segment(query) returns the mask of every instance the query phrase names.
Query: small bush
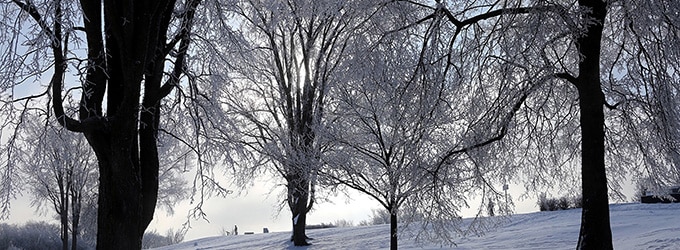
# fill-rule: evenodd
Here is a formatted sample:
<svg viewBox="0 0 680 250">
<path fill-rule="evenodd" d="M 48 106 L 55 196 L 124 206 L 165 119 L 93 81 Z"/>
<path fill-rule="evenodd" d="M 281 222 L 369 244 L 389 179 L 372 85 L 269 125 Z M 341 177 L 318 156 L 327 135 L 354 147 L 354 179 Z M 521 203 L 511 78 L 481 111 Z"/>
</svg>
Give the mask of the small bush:
<svg viewBox="0 0 680 250">
<path fill-rule="evenodd" d="M 337 220 L 336 220 L 334 224 L 337 227 L 350 227 L 354 226 L 354 225 L 353 221 L 349 220 L 341 219 Z"/>
<path fill-rule="evenodd" d="M 557 199 L 553 198 L 547 198 L 545 193 L 541 193 L 539 196 L 539 200 L 538 203 L 540 211 L 553 211 L 557 210 Z"/>
<path fill-rule="evenodd" d="M 0 249 L 17 249 L 30 250 L 34 249 L 38 250 L 47 249 L 61 249 L 62 245 L 59 232 L 59 227 L 58 225 L 45 222 L 28 222 L 28 223 L 21 225 L 0 224 Z M 78 249 L 93 249 L 94 247 L 79 242 Z"/>
<path fill-rule="evenodd" d="M 572 199 L 572 208 L 582 208 L 582 196 L 574 196 Z"/>
<path fill-rule="evenodd" d="M 560 210 L 565 210 L 570 209 L 570 202 L 568 198 L 566 197 L 561 197 L 557 203 L 557 208 Z"/>
</svg>

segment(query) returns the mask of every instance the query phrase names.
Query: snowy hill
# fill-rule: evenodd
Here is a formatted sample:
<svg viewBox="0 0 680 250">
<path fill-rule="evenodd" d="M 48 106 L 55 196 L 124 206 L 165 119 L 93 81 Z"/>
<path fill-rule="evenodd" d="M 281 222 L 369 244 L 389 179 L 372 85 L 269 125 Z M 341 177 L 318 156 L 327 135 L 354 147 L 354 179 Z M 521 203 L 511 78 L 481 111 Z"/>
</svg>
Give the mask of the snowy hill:
<svg viewBox="0 0 680 250">
<path fill-rule="evenodd" d="M 542 212 L 514 215 L 497 227 L 488 231 L 485 235 L 462 237 L 455 239 L 457 246 L 443 246 L 432 244 L 420 244 L 406 236 L 399 236 L 400 249 L 575 249 L 579 230 L 581 209 L 563 211 Z M 282 232 L 263 234 L 209 237 L 162 248 L 158 250 L 211 249 L 374 249 L 389 249 L 389 225 L 374 226 L 339 228 L 308 230 L 308 235 L 313 238 L 312 246 L 296 248 L 289 242 L 290 232 Z M 615 249 L 680 249 L 680 203 L 674 204 L 616 204 L 610 206 L 611 222 Z"/>
</svg>

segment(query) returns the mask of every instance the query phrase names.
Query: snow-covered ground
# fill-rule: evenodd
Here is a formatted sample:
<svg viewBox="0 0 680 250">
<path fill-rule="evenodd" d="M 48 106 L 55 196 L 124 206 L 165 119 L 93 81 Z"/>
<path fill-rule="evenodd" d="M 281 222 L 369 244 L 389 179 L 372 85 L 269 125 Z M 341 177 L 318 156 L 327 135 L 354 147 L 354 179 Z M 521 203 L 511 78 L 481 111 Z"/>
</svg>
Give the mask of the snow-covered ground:
<svg viewBox="0 0 680 250">
<path fill-rule="evenodd" d="M 504 222 L 481 236 L 470 236 L 453 239 L 458 246 L 453 246 L 423 243 L 416 243 L 413 238 L 405 236 L 399 239 L 400 249 L 575 249 L 579 230 L 581 209 L 573 209 L 564 211 L 540 212 L 514 215 Z M 384 225 L 308 230 L 308 235 L 314 239 L 309 247 L 294 247 L 288 240 L 291 232 L 280 232 L 265 234 L 212 237 L 195 240 L 158 249 L 167 250 L 202 249 L 358 249 L 389 249 L 389 225 Z M 611 225 L 615 249 L 680 249 L 680 203 L 674 204 L 614 204 L 610 206 Z"/>
</svg>

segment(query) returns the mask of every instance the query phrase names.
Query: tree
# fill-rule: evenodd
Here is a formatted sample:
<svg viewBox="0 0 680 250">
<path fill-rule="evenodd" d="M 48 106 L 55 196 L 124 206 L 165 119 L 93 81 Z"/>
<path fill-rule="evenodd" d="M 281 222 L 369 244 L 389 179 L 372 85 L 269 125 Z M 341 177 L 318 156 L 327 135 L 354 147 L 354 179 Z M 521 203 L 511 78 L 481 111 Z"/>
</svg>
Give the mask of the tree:
<svg viewBox="0 0 680 250">
<path fill-rule="evenodd" d="M 646 45 L 662 49 L 662 53 L 676 54 L 676 50 L 666 46 L 677 44 L 677 28 L 669 17 L 678 11 L 675 3 L 661 3 L 620 1 L 536 2 L 528 3 L 505 1 L 476 8 L 467 8 L 460 11 L 450 11 L 445 7 L 448 19 L 456 26 L 456 35 L 470 19 L 476 23 L 487 19 L 494 20 L 491 25 L 478 24 L 482 34 L 498 34 L 498 36 L 472 36 L 476 39 L 498 37 L 503 42 L 489 51 L 485 58 L 507 62 L 514 68 L 539 68 L 538 74 L 528 74 L 523 76 L 543 78 L 546 83 L 559 84 L 554 78 L 566 80 L 576 90 L 567 92 L 552 92 L 534 91 L 544 100 L 551 98 L 561 99 L 563 93 L 574 94 L 578 99 L 581 148 L 581 182 L 583 197 L 583 214 L 578 249 L 611 249 L 611 231 L 609 225 L 607 168 L 619 176 L 624 170 L 606 166 L 607 159 L 613 164 L 630 162 L 626 156 L 620 159 L 607 157 L 606 150 L 607 141 L 606 132 L 609 132 L 610 154 L 622 157 L 619 147 L 635 144 L 647 159 L 644 146 L 630 140 L 636 136 L 624 138 L 626 134 L 639 135 L 639 131 L 656 132 L 659 127 L 676 126 L 672 118 L 660 122 L 665 126 L 635 126 L 625 117 L 637 116 L 650 108 L 636 108 L 657 102 L 668 93 L 673 93 L 672 79 L 678 75 L 673 71 L 651 70 L 676 64 L 673 60 L 644 53 Z M 640 32 L 641 22 L 635 20 L 643 20 L 646 26 L 659 27 L 660 33 L 665 39 L 659 39 L 658 35 Z M 604 108 L 613 110 L 609 116 L 613 124 L 620 126 L 621 130 L 608 126 Z M 540 117 L 536 123 L 553 122 L 547 117 Z M 639 79 L 648 77 L 650 85 L 640 84 Z M 545 114 L 542 110 L 534 111 L 525 109 L 521 112 Z M 522 137 L 517 145 L 532 144 Z M 623 112 L 623 119 L 619 119 L 616 112 Z M 535 131 L 535 127 L 522 129 Z M 665 151 L 669 156 L 676 153 Z M 567 105 L 562 107 L 568 109 L 573 106 Z M 637 54 L 628 52 L 638 50 Z M 648 91 L 645 86 L 652 86 Z M 467 19 L 467 15 L 475 16 Z M 570 116 L 557 115 L 566 118 Z"/>
<path fill-rule="evenodd" d="M 410 213 L 405 211 L 406 204 L 414 202 L 413 196 L 423 195 L 429 186 L 429 161 L 438 154 L 433 141 L 437 139 L 437 133 L 444 125 L 442 112 L 447 93 L 440 75 L 435 72 L 429 72 L 425 65 L 431 63 L 429 56 L 418 62 L 422 42 L 434 46 L 429 40 L 423 41 L 411 30 L 387 36 L 383 33 L 403 26 L 400 22 L 413 19 L 413 14 L 390 18 L 378 13 L 369 22 L 372 29 L 366 32 L 366 38 L 354 41 L 348 48 L 354 55 L 363 55 L 344 62 L 341 67 L 346 71 L 348 81 L 331 88 L 326 132 L 321 135 L 334 144 L 326 160 L 327 168 L 323 172 L 329 183 L 343 185 L 366 194 L 380 203 L 389 215 L 391 249 L 398 249 L 398 218 Z M 409 13 L 398 9 L 408 6 L 387 6 L 383 11 L 389 13 Z"/>
<path fill-rule="evenodd" d="M 625 30 L 627 26 L 633 29 L 636 18 L 631 18 L 632 12 L 640 12 L 661 19 L 670 11 L 674 11 L 672 4 L 658 6 L 663 10 L 658 12 L 654 4 L 645 3 L 641 4 L 625 1 L 579 1 L 575 5 L 563 4 L 561 9 L 576 9 L 576 14 L 573 19 L 566 19 L 567 27 L 572 27 L 570 53 L 565 57 L 551 58 L 555 66 L 556 76 L 572 84 L 576 89 L 579 102 L 581 138 L 581 178 L 583 201 L 582 219 L 577 249 L 612 249 L 611 230 L 609 226 L 608 185 L 607 171 L 618 173 L 622 171 L 606 167 L 607 120 L 605 114 L 605 108 L 617 112 L 622 109 L 635 113 L 633 103 L 638 102 L 624 94 L 641 88 L 641 84 L 631 81 L 618 81 L 618 75 L 625 75 L 622 79 L 640 79 L 627 70 L 618 69 L 619 62 L 632 63 L 624 51 L 636 47 L 626 43 L 626 39 L 645 40 L 649 38 L 631 32 L 629 37 L 618 37 L 615 33 Z M 665 79 L 673 78 L 664 74 L 651 77 L 657 88 L 673 87 Z M 652 62 L 634 63 L 642 66 L 661 67 L 674 64 L 670 61 L 662 60 Z M 659 129 L 651 127 L 634 127 L 629 124 L 618 124 L 629 131 L 654 131 Z M 612 145 L 611 153 L 621 157 L 618 148 L 624 145 Z M 657 93 L 643 93 L 649 98 L 646 102 L 659 98 Z M 620 159 L 612 159 L 609 164 L 627 163 L 625 156 Z M 610 128 L 609 138 L 618 136 L 616 128 Z M 668 37 L 667 42 L 677 43 L 677 35 Z M 654 24 L 667 28 L 667 20 Z M 674 126 L 674 121 L 665 121 L 666 126 Z M 618 138 L 619 142 L 627 140 Z"/>
<path fill-rule="evenodd" d="M 87 144 L 84 137 L 76 134 L 72 134 L 55 124 L 44 125 L 46 119 L 33 114 L 27 122 L 26 131 L 20 131 L 20 137 L 23 142 L 25 154 L 19 158 L 18 165 L 22 166 L 23 175 L 27 177 L 27 184 L 34 196 L 33 203 L 39 208 L 44 205 L 51 206 L 60 218 L 62 249 L 68 249 L 69 243 L 69 232 L 71 232 L 71 249 L 76 250 L 78 241 L 81 210 L 83 199 L 92 196 L 96 174 L 94 167 L 96 162 L 93 154 Z"/>
<path fill-rule="evenodd" d="M 453 234 L 461 232 L 457 211 L 468 205 L 467 197 L 477 194 L 503 196 L 492 188 L 489 180 L 497 170 L 480 163 L 484 156 L 476 154 L 477 149 L 499 140 L 506 134 L 509 123 L 532 89 L 530 82 L 521 82 L 497 92 L 480 72 L 488 72 L 477 61 L 476 55 L 487 51 L 471 49 L 454 55 L 446 38 L 454 34 L 447 26 L 445 13 L 440 10 L 422 20 L 423 11 L 407 3 L 391 3 L 369 21 L 371 30 L 367 31 L 364 39 L 358 39 L 348 46 L 349 54 L 361 55 L 342 64 L 349 82 L 335 86 L 331 90 L 325 135 L 330 144 L 328 156 L 324 157 L 327 168 L 322 173 L 328 182 L 345 186 L 359 191 L 378 201 L 390 215 L 390 247 L 395 250 L 398 246 L 398 223 L 401 217 L 407 225 L 413 222 L 421 224 L 423 229 L 419 236 L 452 244 Z M 483 230 L 483 225 L 475 224 L 473 230 Z M 508 107 L 507 102 L 515 104 Z"/>
<path fill-rule="evenodd" d="M 605 58 L 602 67 L 605 73 L 603 88 L 606 94 L 609 110 L 616 115 L 614 120 L 624 128 L 611 134 L 630 139 L 626 146 L 632 162 L 641 167 L 630 169 L 634 177 L 650 190 L 660 191 L 669 185 L 680 183 L 680 158 L 677 150 L 679 117 L 678 91 L 679 67 L 676 58 L 680 53 L 677 48 L 680 43 L 677 24 L 678 18 L 676 14 L 680 9 L 677 3 L 669 1 L 662 2 L 648 1 L 623 1 L 610 3 L 605 36 L 620 42 L 618 46 L 603 46 L 603 53 L 611 54 L 610 58 Z"/>
<path fill-rule="evenodd" d="M 233 71 L 222 76 L 229 82 L 221 91 L 222 96 L 220 100 L 225 107 L 224 114 L 241 126 L 236 134 L 237 144 L 254 154 L 254 160 L 245 166 L 241 163 L 234 163 L 241 173 L 240 179 L 258 172 L 270 171 L 285 180 L 286 192 L 286 203 L 292 214 L 293 233 L 292 240 L 298 246 L 309 244 L 305 232 L 306 216 L 315 203 L 317 179 L 323 147 L 317 136 L 325 115 L 326 98 L 330 87 L 343 81 L 336 73 L 340 64 L 349 55 L 344 52 L 348 42 L 360 33 L 364 20 L 378 7 L 369 2 L 280 1 L 243 1 L 238 3 L 232 23 L 243 31 L 239 37 L 229 40 L 231 48 L 238 48 L 236 54 L 224 49 L 218 52 L 229 57 L 224 63 L 231 66 L 223 71 Z M 266 165 L 270 170 L 260 169 Z"/>
<path fill-rule="evenodd" d="M 51 101 L 56 120 L 68 130 L 84 134 L 97 157 L 100 176 L 98 203 L 98 217 L 97 248 L 140 249 L 144 230 L 152 219 L 157 200 L 159 165 L 157 143 L 162 100 L 174 89 L 180 85 L 180 78 L 185 74 L 187 49 L 191 41 L 190 34 L 196 9 L 200 1 L 190 0 L 182 2 L 168 1 L 82 1 L 78 3 L 67 1 L 50 1 L 38 2 L 17 0 L 3 5 L 3 24 L 12 28 L 14 39 L 2 39 L 3 47 L 11 57 L 40 61 L 34 64 L 49 66 L 50 74 Z M 32 64 L 16 64 L 10 60 L 3 60 L 3 73 L 16 72 L 3 79 L 3 90 L 40 74 L 42 67 L 25 67 Z M 63 92 L 65 87 L 71 86 L 66 81 L 80 81 L 80 99 L 77 118 L 68 115 L 64 110 Z M 7 22 L 7 17 L 20 16 L 19 22 Z M 77 80 L 65 76 L 68 71 L 81 78 Z M 22 43 L 27 44 L 28 50 L 16 48 Z M 33 23 L 24 22 L 27 16 Z M 51 62 L 42 62 L 47 57 Z M 24 99 L 15 99 L 13 103 Z"/>
</svg>

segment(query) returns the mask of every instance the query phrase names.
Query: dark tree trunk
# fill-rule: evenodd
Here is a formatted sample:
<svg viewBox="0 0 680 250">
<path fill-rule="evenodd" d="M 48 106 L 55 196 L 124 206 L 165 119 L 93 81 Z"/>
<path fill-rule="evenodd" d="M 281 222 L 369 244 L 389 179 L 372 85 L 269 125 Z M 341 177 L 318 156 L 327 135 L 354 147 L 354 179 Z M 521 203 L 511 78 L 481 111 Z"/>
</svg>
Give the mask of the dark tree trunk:
<svg viewBox="0 0 680 250">
<path fill-rule="evenodd" d="M 82 201 L 83 200 L 79 199 L 78 198 L 77 205 L 75 199 L 74 201 L 72 196 L 73 207 L 72 205 L 72 230 L 71 234 L 72 238 L 71 243 L 71 250 L 77 250 L 77 244 L 79 232 L 80 209 L 80 205 Z"/>
<path fill-rule="evenodd" d="M 583 201 L 581 225 L 578 244 L 578 249 L 612 249 L 612 244 L 609 214 L 607 181 L 604 160 L 604 120 L 602 100 L 603 96 L 601 91 L 591 89 L 590 91 L 586 90 L 579 90 L 580 96 L 582 141 L 582 189 Z"/>
<path fill-rule="evenodd" d="M 393 250 L 397 250 L 398 248 L 398 221 L 397 214 L 393 212 L 390 212 L 390 249 Z"/>
<path fill-rule="evenodd" d="M 83 186 L 86 180 L 80 180 L 80 182 L 76 184 L 76 182 L 72 183 L 70 190 L 69 189 L 71 200 L 71 213 L 72 217 L 71 218 L 71 250 L 77 250 L 77 244 L 79 233 L 80 228 L 79 227 L 80 218 L 82 203 L 82 198 Z"/>
<path fill-rule="evenodd" d="M 95 149 L 99 163 L 100 176 L 98 202 L 97 233 L 97 249 L 142 249 L 142 239 L 145 229 L 152 220 L 156 202 L 158 186 L 158 158 L 155 137 L 151 139 L 145 138 L 140 132 L 140 139 L 132 138 L 124 133 L 113 133 L 108 138 L 99 134 L 90 136 L 90 143 Z M 154 149 L 144 149 L 144 146 L 154 145 Z M 138 152 L 144 153 L 144 157 L 140 157 Z M 125 131 L 125 129 L 115 129 L 115 131 Z"/>
<path fill-rule="evenodd" d="M 64 250 L 68 250 L 69 231 L 68 220 L 68 206 L 69 202 L 68 195 L 67 191 L 64 190 L 62 184 L 60 184 L 60 190 L 62 198 L 61 211 L 59 214 L 60 216 L 61 230 L 62 230 L 61 234 L 62 248 Z"/>
<path fill-rule="evenodd" d="M 126 147 L 121 145 L 117 142 L 113 142 L 109 153 L 106 158 L 99 158 L 100 178 L 98 208 L 98 214 L 97 249 L 141 249 L 143 231 L 141 223 L 142 214 L 141 193 L 141 185 L 137 167 L 132 163 L 131 159 L 130 144 Z"/>
<path fill-rule="evenodd" d="M 53 200 L 55 207 L 56 211 L 59 216 L 60 226 L 60 239 L 62 243 L 62 250 L 68 250 L 68 239 L 69 241 L 68 232 L 69 232 L 68 217 L 69 197 L 68 193 L 70 178 L 67 177 L 68 174 L 58 170 L 55 177 L 57 182 L 58 190 L 58 200 Z"/>
<path fill-rule="evenodd" d="M 289 199 L 293 199 L 289 203 L 291 207 L 292 215 L 293 231 L 292 240 L 295 246 L 306 246 L 311 244 L 307 242 L 306 229 L 306 216 L 308 211 L 309 181 L 305 178 L 298 175 L 291 178 L 288 185 L 292 185 L 292 191 L 289 187 Z"/>
<path fill-rule="evenodd" d="M 580 119 L 582 135 L 582 185 L 583 205 L 580 231 L 577 249 L 613 249 L 609 215 L 607 180 L 606 176 L 605 161 L 604 103 L 605 99 L 601 86 L 600 75 L 600 54 L 602 33 L 607 12 L 606 1 L 579 0 L 580 5 L 588 9 L 589 13 L 584 15 L 582 24 L 587 20 L 594 21 L 585 34 L 577 39 L 578 50 L 582 57 L 579 66 L 579 74 L 574 82 L 578 90 L 581 115 Z"/>
</svg>

